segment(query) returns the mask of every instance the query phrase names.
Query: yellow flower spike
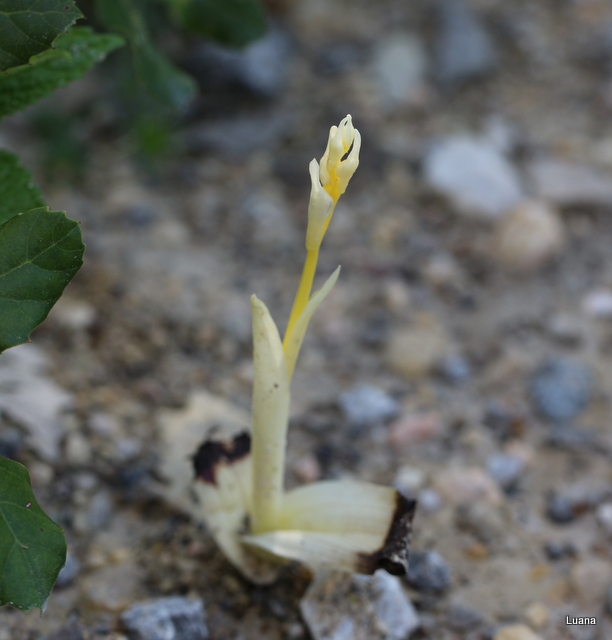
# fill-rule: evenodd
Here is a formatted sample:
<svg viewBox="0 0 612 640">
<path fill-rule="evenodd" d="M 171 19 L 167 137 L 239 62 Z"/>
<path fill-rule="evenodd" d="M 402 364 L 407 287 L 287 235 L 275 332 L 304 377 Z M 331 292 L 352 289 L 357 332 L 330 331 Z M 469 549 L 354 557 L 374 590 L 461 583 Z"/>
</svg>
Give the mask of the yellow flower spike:
<svg viewBox="0 0 612 640">
<path fill-rule="evenodd" d="M 283 346 L 287 360 L 296 363 L 301 342 L 291 338 L 297 321 L 304 311 L 309 301 L 317 265 L 319 248 L 332 217 L 335 206 L 339 198 L 345 190 L 359 163 L 359 155 L 361 144 L 360 132 L 354 128 L 351 116 L 347 115 L 340 123 L 339 127 L 331 126 L 327 146 L 319 165 L 314 159 L 309 166 L 311 178 L 311 193 L 308 214 L 308 224 L 306 238 L 307 253 L 301 278 L 289 319 L 283 342 Z M 291 380 L 293 368 L 289 368 L 289 379 Z"/>
</svg>

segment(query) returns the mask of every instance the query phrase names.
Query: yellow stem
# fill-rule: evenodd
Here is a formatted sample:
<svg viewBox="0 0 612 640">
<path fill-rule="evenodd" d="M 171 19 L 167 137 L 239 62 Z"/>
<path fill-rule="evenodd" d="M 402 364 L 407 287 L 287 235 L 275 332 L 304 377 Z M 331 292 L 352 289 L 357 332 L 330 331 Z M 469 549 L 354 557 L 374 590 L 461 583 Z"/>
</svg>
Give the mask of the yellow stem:
<svg viewBox="0 0 612 640">
<path fill-rule="evenodd" d="M 299 286 L 293 304 L 283 342 L 283 348 L 286 354 L 289 342 L 289 337 L 295 323 L 307 304 L 310 297 L 313 282 L 317 266 L 319 250 L 307 250 L 306 257 Z"/>
</svg>

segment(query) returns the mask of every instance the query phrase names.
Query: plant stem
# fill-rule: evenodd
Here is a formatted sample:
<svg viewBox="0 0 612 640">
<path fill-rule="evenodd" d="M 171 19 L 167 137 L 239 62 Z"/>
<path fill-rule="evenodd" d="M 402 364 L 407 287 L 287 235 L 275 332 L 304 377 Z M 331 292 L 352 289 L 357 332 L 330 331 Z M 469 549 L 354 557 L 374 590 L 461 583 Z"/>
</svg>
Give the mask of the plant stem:
<svg viewBox="0 0 612 640">
<path fill-rule="evenodd" d="M 307 304 L 310 296 L 317 265 L 319 252 L 318 248 L 313 250 L 307 250 L 306 257 L 298 289 L 294 300 L 283 342 L 283 348 L 286 352 L 288 348 L 291 348 L 289 338 L 296 321 L 303 311 Z"/>
</svg>

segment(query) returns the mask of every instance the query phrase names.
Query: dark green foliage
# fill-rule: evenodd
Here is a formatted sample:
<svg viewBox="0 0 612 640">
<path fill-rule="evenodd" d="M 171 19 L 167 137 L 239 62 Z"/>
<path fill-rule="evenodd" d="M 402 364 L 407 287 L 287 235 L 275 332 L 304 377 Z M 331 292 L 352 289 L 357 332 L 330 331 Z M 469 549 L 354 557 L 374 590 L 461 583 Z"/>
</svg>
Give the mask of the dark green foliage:
<svg viewBox="0 0 612 640">
<path fill-rule="evenodd" d="M 266 17 L 263 9 L 257 0 L 173 0 L 175 10 L 183 27 L 192 33 L 206 37 L 226 45 L 237 47 L 242 47 L 262 37 L 266 30 Z"/>
<path fill-rule="evenodd" d="M 27 64 L 31 57 L 51 48 L 54 39 L 83 15 L 72 0 L 0 0 L 0 72 L 16 66 Z"/>
<path fill-rule="evenodd" d="M 0 225 L 15 215 L 44 205 L 40 191 L 31 181 L 31 174 L 19 165 L 17 156 L 0 149 Z"/>
<path fill-rule="evenodd" d="M 0 118 L 23 108 L 83 75 L 87 70 L 111 51 L 122 45 L 123 41 L 120 37 L 108 34 L 102 35 L 96 34 L 89 28 L 79 27 L 59 36 L 55 42 L 55 48 L 35 56 L 29 64 L 13 68 L 0 76 Z"/>
<path fill-rule="evenodd" d="M 66 544 L 62 529 L 51 520 L 42 510 L 35 499 L 27 470 L 20 463 L 0 457 L 0 605 L 8 604 L 27 612 L 35 607 L 43 610 L 54 582 L 66 559 Z"/>
<path fill-rule="evenodd" d="M 0 226 L 0 352 L 8 348 L 27 341 L 30 332 L 43 321 L 67 285 L 81 266 L 84 249 L 78 223 L 67 218 L 64 212 L 50 210 L 45 206 L 12 217 Z"/>
</svg>

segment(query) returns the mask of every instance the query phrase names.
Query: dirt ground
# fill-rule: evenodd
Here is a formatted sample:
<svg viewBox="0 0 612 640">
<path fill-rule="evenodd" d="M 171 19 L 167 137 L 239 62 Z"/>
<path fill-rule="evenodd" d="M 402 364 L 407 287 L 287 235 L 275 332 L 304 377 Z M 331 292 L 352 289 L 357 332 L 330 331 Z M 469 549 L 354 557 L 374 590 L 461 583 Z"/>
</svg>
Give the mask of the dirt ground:
<svg viewBox="0 0 612 640">
<path fill-rule="evenodd" d="M 441 554 L 450 578 L 438 588 L 416 580 L 402 585 L 420 615 L 415 639 L 492 639 L 504 624 L 521 623 L 543 640 L 602 640 L 612 635 L 612 5 L 606 0 L 470 0 L 465 11 L 486 36 L 470 72 L 444 64 L 444 47 L 453 47 L 450 3 L 349 0 L 290 0 L 275 4 L 273 58 L 258 63 L 273 76 L 267 85 L 255 73 L 228 67 L 194 44 L 185 63 L 202 83 L 202 94 L 176 133 L 176 153 L 152 166 L 136 158 L 130 137 L 112 134 L 116 106 L 106 96 L 108 79 L 100 71 L 58 94 L 47 104 L 75 118 L 76 135 L 86 142 L 86 165 L 79 180 L 49 176 L 44 148 L 26 113 L 3 122 L 0 138 L 33 171 L 49 204 L 81 222 L 87 248 L 84 266 L 30 344 L 49 361 L 23 375 L 48 379 L 67 402 L 45 415 L 58 450 L 51 454 L 17 417 L 0 417 L 1 450 L 28 465 L 39 503 L 66 530 L 72 569 L 53 593 L 43 616 L 0 610 L 0 640 L 38 640 L 66 628 L 54 638 L 118 639 L 130 636 L 119 620 L 121 612 L 137 601 L 173 595 L 202 597 L 212 640 L 312 638 L 298 607 L 311 578 L 302 568 L 292 567 L 271 587 L 252 587 L 224 558 L 203 526 L 157 495 L 164 430 L 203 390 L 237 410 L 249 411 L 252 380 L 250 294 L 258 293 L 284 328 L 301 268 L 309 186 L 308 161 L 323 154 L 328 128 L 350 112 L 363 137 L 360 166 L 339 205 L 321 251 L 318 282 L 342 264 L 340 280 L 311 323 L 293 383 L 287 485 L 323 478 L 352 477 L 395 486 L 419 499 L 412 550 Z M 432 153 L 460 133 L 502 157 L 518 180 L 516 200 L 504 206 L 466 205 L 459 186 L 444 190 L 431 176 Z M 352 391 L 367 383 L 394 400 L 396 411 L 361 424 L 351 416 Z M 542 159 L 563 162 L 582 170 L 539 183 L 532 163 Z M 542 205 L 553 224 L 533 227 L 516 210 Z M 596 616 L 596 626 L 567 626 L 566 616 Z"/>
</svg>

